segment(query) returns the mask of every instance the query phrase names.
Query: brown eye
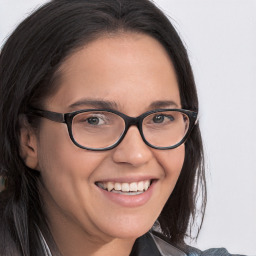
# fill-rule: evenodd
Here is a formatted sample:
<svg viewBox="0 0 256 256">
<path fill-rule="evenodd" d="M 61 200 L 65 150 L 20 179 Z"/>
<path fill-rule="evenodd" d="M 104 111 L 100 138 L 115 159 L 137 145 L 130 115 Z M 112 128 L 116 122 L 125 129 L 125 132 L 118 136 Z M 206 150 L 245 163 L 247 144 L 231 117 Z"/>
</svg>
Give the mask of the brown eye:
<svg viewBox="0 0 256 256">
<path fill-rule="evenodd" d="M 153 118 L 153 122 L 156 123 L 162 123 L 166 120 L 164 119 L 168 119 L 165 121 L 174 121 L 174 117 L 170 115 L 166 116 L 168 115 L 159 114 L 161 115 L 155 115 Z"/>
<path fill-rule="evenodd" d="M 100 122 L 99 118 L 97 117 L 91 117 L 86 120 L 89 124 L 94 125 L 98 125 Z"/>
</svg>

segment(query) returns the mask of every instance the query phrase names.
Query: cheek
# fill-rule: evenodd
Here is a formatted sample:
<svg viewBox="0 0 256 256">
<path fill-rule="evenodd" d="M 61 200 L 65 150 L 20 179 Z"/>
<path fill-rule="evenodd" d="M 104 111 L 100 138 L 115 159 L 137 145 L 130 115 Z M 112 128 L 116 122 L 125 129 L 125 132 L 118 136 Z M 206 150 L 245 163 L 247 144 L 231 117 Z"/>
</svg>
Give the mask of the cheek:
<svg viewBox="0 0 256 256">
<path fill-rule="evenodd" d="M 182 145 L 177 148 L 170 150 L 158 150 L 154 152 L 155 158 L 158 162 L 159 165 L 161 165 L 163 172 L 162 178 L 159 181 L 159 193 L 157 196 L 157 203 L 153 206 L 156 211 L 156 216 L 160 216 L 159 215 L 174 189 L 180 174 L 184 161 L 185 153 L 185 149 L 184 145 Z"/>
<path fill-rule="evenodd" d="M 185 154 L 185 147 L 183 143 L 182 145 L 174 149 L 169 150 L 165 150 L 158 152 L 157 158 L 159 163 L 165 171 L 165 174 L 166 178 L 173 177 L 171 178 L 177 177 L 177 179 L 180 173 L 184 162 Z"/>
<path fill-rule="evenodd" d="M 162 193 L 165 194 L 165 200 L 167 200 L 171 194 L 176 184 L 180 174 L 184 162 L 185 154 L 185 147 L 186 146 L 182 145 L 177 148 L 170 150 L 162 151 L 158 151 L 157 154 L 159 154 L 155 157 L 157 158 L 158 162 L 162 167 L 164 171 L 164 176 L 162 184 Z"/>
<path fill-rule="evenodd" d="M 69 136 L 67 128 L 65 124 L 53 123 L 48 122 L 46 126 L 42 125 L 40 132 L 39 142 L 38 149 L 38 158 L 40 171 L 44 173 L 52 174 L 52 171 L 54 171 L 53 175 L 58 175 L 62 176 L 65 175 L 76 176 L 76 170 L 83 169 L 84 174 L 89 174 L 91 169 L 99 162 L 103 155 L 92 153 L 93 152 L 81 149 L 75 145 L 74 145 Z"/>
<path fill-rule="evenodd" d="M 78 196 L 79 191 L 77 190 L 81 187 L 81 183 L 85 181 L 89 184 L 94 172 L 104 159 L 105 157 L 104 153 L 97 153 L 81 149 L 74 145 L 70 139 L 65 126 L 56 130 L 56 127 L 52 127 L 44 130 L 40 135 L 39 148 L 38 152 L 39 170 L 41 172 L 42 182 L 47 191 L 56 201 L 60 202 L 70 200 L 71 201 Z M 89 186 L 84 186 L 83 189 L 84 190 L 89 190 Z"/>
</svg>

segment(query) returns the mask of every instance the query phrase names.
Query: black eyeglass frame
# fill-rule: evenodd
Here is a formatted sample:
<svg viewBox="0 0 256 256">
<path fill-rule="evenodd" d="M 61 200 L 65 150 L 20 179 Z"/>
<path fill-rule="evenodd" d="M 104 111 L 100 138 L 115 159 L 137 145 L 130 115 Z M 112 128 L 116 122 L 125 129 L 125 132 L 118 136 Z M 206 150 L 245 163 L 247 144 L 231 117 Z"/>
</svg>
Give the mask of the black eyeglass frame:
<svg viewBox="0 0 256 256">
<path fill-rule="evenodd" d="M 144 113 L 137 117 L 131 117 L 124 114 L 118 111 L 110 109 L 84 109 L 72 112 L 66 113 L 60 113 L 44 110 L 33 108 L 29 108 L 26 114 L 29 115 L 34 115 L 45 118 L 52 121 L 60 123 L 64 123 L 67 125 L 68 131 L 70 138 L 74 144 L 80 148 L 95 151 L 101 151 L 110 150 L 114 148 L 119 145 L 125 136 L 129 128 L 133 125 L 137 126 L 141 136 L 146 145 L 152 148 L 162 150 L 173 149 L 179 146 L 185 142 L 193 128 L 196 124 L 198 120 L 198 113 L 194 111 L 183 109 L 156 109 L 148 111 Z M 92 111 L 103 111 L 113 113 L 121 117 L 125 122 L 125 128 L 122 135 L 120 137 L 114 144 L 105 148 L 93 148 L 85 147 L 76 142 L 73 136 L 72 129 L 72 124 L 73 118 L 77 115 L 81 113 L 88 112 Z M 161 112 L 165 112 L 170 111 L 180 112 L 187 115 L 189 119 L 189 127 L 186 134 L 180 142 L 172 146 L 168 147 L 158 147 L 151 144 L 146 140 L 143 133 L 142 126 L 144 118 L 154 113 Z"/>
</svg>

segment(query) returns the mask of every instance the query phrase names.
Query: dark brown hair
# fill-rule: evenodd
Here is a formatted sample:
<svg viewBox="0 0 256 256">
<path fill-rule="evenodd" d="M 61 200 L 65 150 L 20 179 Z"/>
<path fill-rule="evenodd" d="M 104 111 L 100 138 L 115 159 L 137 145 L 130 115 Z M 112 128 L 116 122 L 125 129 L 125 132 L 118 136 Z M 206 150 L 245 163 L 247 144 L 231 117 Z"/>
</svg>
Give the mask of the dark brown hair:
<svg viewBox="0 0 256 256">
<path fill-rule="evenodd" d="M 5 191 L 0 194 L 2 209 L 0 228 L 0 255 L 12 255 L 14 246 L 20 255 L 29 255 L 38 256 L 43 254 L 37 229 L 37 224 L 48 237 L 47 241 L 51 240 L 46 218 L 43 212 L 37 185 L 37 181 L 40 174 L 34 170 L 29 169 L 23 162 L 19 153 L 19 146 L 20 116 L 25 112 L 29 105 L 39 106 L 45 98 L 56 90 L 58 68 L 65 58 L 85 44 L 100 37 L 104 34 L 126 32 L 144 33 L 158 40 L 164 47 L 168 53 L 174 65 L 178 81 L 182 108 L 198 111 L 198 99 L 192 71 L 186 50 L 181 40 L 168 18 L 149 0 L 57 0 L 47 3 L 21 23 L 7 41 L 2 49 L 0 59 L 0 174 L 7 178 L 8 185 Z M 163 234 L 173 243 L 182 244 L 186 235 L 189 235 L 189 223 L 193 222 L 197 213 L 196 201 L 200 190 L 202 192 L 200 208 L 202 221 L 206 203 L 206 191 L 202 143 L 198 123 L 191 133 L 185 144 L 185 161 L 179 178 L 175 188 L 168 200 L 158 219 Z"/>
</svg>

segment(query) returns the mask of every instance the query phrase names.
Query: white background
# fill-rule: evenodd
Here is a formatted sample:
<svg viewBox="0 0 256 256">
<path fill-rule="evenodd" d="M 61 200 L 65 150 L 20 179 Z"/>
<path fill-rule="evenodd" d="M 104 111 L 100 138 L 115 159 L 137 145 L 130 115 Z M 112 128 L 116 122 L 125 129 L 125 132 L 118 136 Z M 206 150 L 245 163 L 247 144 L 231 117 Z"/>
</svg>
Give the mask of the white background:
<svg viewBox="0 0 256 256">
<path fill-rule="evenodd" d="M 252 255 L 256 255 L 256 165 L 255 161 L 256 155 L 256 34 L 256 0 L 156 0 L 155 3 L 168 15 L 179 32 L 187 47 L 197 83 L 200 103 L 200 120 L 206 154 L 208 191 L 208 205 L 203 229 L 195 246 L 204 249 L 215 247 L 225 247 L 232 253 Z M 46 1 L 42 0 L 0 0 L 0 45 L 20 21 L 30 13 L 33 9 Z"/>
</svg>

